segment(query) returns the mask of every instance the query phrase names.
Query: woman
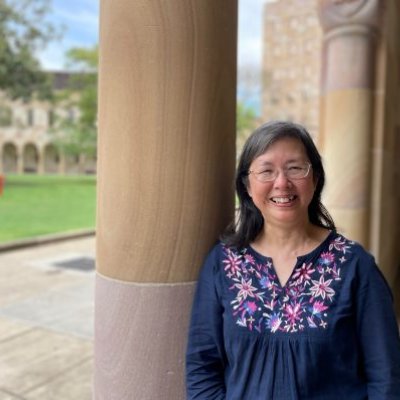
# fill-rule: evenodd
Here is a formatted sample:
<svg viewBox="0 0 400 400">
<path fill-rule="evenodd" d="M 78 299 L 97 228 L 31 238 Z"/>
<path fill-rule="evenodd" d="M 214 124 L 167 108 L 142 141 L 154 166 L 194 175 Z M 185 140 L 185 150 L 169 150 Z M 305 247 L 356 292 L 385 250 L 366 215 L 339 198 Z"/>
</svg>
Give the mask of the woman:
<svg viewBox="0 0 400 400">
<path fill-rule="evenodd" d="M 337 233 L 332 218 L 320 202 L 325 179 L 321 158 L 308 132 L 299 125 L 283 122 L 271 122 L 260 127 L 251 135 L 244 147 L 237 171 L 236 186 L 240 207 L 237 223 L 210 252 L 201 271 L 193 306 L 186 361 L 187 399 L 264 400 L 324 399 L 377 400 L 400 399 L 400 341 L 389 288 L 372 257 L 358 244 Z"/>
</svg>

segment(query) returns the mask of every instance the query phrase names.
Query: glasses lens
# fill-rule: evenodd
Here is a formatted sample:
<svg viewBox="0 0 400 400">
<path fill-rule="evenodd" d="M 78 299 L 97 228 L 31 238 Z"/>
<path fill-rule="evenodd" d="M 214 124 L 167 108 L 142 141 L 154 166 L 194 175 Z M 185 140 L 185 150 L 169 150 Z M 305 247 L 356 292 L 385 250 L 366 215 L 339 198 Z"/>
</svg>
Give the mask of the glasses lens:
<svg viewBox="0 0 400 400">
<path fill-rule="evenodd" d="M 310 170 L 311 165 L 307 163 L 307 164 L 292 165 L 287 168 L 283 171 L 285 176 L 289 179 L 301 179 L 307 177 Z M 269 169 L 262 171 L 258 172 L 254 172 L 255 177 L 258 181 L 263 182 L 267 182 L 272 181 L 276 179 L 279 173 L 278 169 Z"/>
<path fill-rule="evenodd" d="M 307 176 L 310 168 L 310 164 L 305 164 L 301 165 L 297 165 L 289 167 L 286 172 L 286 176 L 289 178 L 294 179 L 299 179 L 303 178 Z"/>
<path fill-rule="evenodd" d="M 263 171 L 257 174 L 257 172 L 255 175 L 258 180 L 262 182 L 265 182 L 274 180 L 276 177 L 276 171 L 272 170 L 265 170 L 267 171 Z"/>
</svg>

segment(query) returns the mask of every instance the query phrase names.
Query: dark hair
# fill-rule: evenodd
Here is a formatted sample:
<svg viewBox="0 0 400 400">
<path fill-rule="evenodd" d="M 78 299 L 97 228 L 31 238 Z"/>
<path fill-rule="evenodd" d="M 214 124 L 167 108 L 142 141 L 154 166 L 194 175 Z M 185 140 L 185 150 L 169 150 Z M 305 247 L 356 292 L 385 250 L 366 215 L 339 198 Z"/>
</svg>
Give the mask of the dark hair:
<svg viewBox="0 0 400 400">
<path fill-rule="evenodd" d="M 239 248 L 245 247 L 254 241 L 263 228 L 264 222 L 262 214 L 254 204 L 248 193 L 248 171 L 253 160 L 264 153 L 271 144 L 283 138 L 288 137 L 295 138 L 302 142 L 304 146 L 308 157 L 312 166 L 312 170 L 317 183 L 314 195 L 308 208 L 308 214 L 310 222 L 315 225 L 336 231 L 336 229 L 333 219 L 321 202 L 321 195 L 325 182 L 325 174 L 322 163 L 321 157 L 310 135 L 304 127 L 298 124 L 280 121 L 272 121 L 264 124 L 255 130 L 247 140 L 243 148 L 236 173 L 236 190 L 239 201 L 239 208 L 237 218 L 228 228 L 223 235 L 221 239 L 225 244 Z"/>
</svg>

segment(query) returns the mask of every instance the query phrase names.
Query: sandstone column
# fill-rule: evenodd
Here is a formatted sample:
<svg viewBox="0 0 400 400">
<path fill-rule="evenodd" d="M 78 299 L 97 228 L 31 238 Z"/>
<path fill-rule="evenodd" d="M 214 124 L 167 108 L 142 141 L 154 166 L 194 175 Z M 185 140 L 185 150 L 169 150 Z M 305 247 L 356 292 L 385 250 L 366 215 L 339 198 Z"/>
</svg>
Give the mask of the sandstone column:
<svg viewBox="0 0 400 400">
<path fill-rule="evenodd" d="M 78 173 L 80 174 L 84 174 L 85 172 L 85 161 L 86 157 L 85 154 L 79 154 L 78 159 Z"/>
<path fill-rule="evenodd" d="M 17 174 L 23 174 L 24 172 L 24 159 L 23 150 L 23 146 L 20 144 L 21 145 L 17 146 Z"/>
<path fill-rule="evenodd" d="M 37 152 L 37 173 L 42 175 L 45 171 L 45 148 L 42 144 L 42 146 L 38 147 Z"/>
<path fill-rule="evenodd" d="M 97 264 L 95 327 L 95 399 L 142 400 L 185 399 L 183 374 L 187 327 L 195 280 L 204 256 L 233 215 L 233 177 L 235 162 L 235 134 L 237 1 L 221 2 L 213 0 L 152 0 L 142 1 L 120 0 L 102 0 L 100 15 L 99 114 L 98 169 Z"/>
<path fill-rule="evenodd" d="M 66 174 L 66 156 L 64 152 L 60 151 L 59 150 L 58 167 L 58 173 L 64 175 Z"/>
<path fill-rule="evenodd" d="M 322 66 L 321 98 L 321 146 L 324 157 L 327 175 L 327 189 L 325 193 L 324 202 L 332 213 L 339 229 L 349 237 L 368 246 L 371 169 L 371 151 L 373 131 L 373 103 L 375 82 L 374 71 L 376 52 L 375 43 L 380 23 L 383 1 L 379 0 L 320 0 L 319 5 L 320 18 L 324 31 L 324 42 Z"/>
</svg>

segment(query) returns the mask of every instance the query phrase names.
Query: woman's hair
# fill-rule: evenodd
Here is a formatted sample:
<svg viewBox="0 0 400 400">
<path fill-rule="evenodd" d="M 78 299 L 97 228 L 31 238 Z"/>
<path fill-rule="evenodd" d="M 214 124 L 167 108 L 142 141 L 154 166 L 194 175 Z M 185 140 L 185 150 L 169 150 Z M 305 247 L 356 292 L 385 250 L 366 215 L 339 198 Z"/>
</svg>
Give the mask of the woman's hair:
<svg viewBox="0 0 400 400">
<path fill-rule="evenodd" d="M 333 230 L 336 230 L 334 222 L 331 216 L 321 202 L 321 195 L 325 182 L 325 174 L 322 163 L 321 157 L 310 135 L 304 127 L 300 125 L 288 122 L 278 121 L 273 121 L 264 124 L 255 130 L 247 140 L 244 146 L 239 162 L 236 173 L 236 190 L 239 202 L 239 208 L 237 217 L 233 223 L 229 226 L 221 238 L 225 244 L 239 248 L 245 247 L 255 240 L 263 228 L 264 222 L 263 216 L 253 202 L 248 192 L 248 176 L 250 166 L 253 160 L 264 153 L 270 145 L 283 138 L 295 138 L 302 142 L 312 167 L 313 174 L 316 181 L 316 187 L 314 195 L 308 208 L 308 214 L 310 222 L 315 225 Z"/>
</svg>

